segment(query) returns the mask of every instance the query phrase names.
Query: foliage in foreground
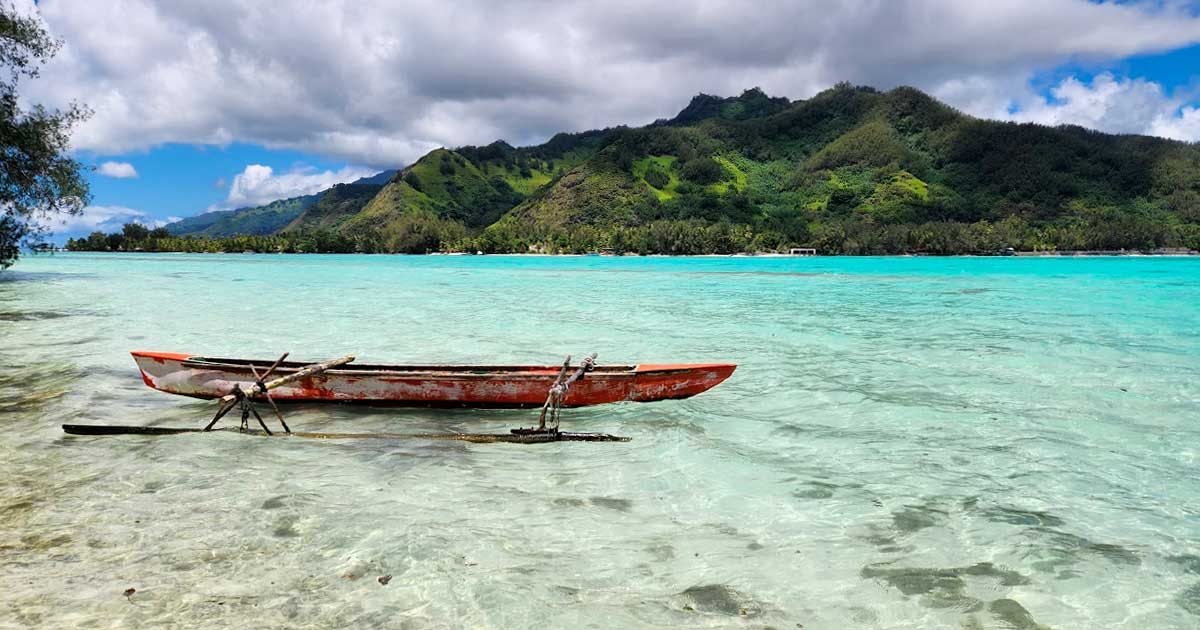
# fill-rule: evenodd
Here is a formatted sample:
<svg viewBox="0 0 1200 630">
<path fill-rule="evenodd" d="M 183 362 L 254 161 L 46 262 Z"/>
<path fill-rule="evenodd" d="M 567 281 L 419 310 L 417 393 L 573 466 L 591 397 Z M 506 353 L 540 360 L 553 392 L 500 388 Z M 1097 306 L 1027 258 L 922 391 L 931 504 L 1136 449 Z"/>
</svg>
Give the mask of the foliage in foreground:
<svg viewBox="0 0 1200 630">
<path fill-rule="evenodd" d="M 20 79 L 36 77 L 40 67 L 56 53 L 60 44 L 45 31 L 40 20 L 34 15 L 22 15 L 10 3 L 0 4 L 0 270 L 9 267 L 18 257 L 20 246 L 46 232 L 45 221 L 61 214 L 79 214 L 88 201 L 89 187 L 82 174 L 83 166 L 68 156 L 70 128 L 88 116 L 88 109 L 74 103 L 64 111 L 51 111 L 40 105 L 24 108 L 20 106 L 17 89 Z"/>
</svg>

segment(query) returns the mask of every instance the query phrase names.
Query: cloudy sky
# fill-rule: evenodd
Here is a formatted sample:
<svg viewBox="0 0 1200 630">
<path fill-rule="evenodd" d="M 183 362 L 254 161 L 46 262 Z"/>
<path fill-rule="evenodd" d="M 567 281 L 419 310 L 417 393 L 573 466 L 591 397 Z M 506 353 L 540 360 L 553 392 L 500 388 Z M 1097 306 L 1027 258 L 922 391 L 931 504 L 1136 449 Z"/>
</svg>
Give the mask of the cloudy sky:
<svg viewBox="0 0 1200 630">
<path fill-rule="evenodd" d="M 304 193 L 409 163 L 433 147 L 487 143 L 500 137 L 514 144 L 539 143 L 558 131 L 644 123 L 675 114 L 698 91 L 727 96 L 758 85 L 770 94 L 804 99 L 840 80 L 886 88 L 914 84 L 967 113 L 990 118 L 1078 124 L 1111 132 L 1154 134 L 1195 142 L 1200 135 L 1200 1 L 1093 2 L 1085 0 L 861 0 L 589 2 L 574 1 L 192 0 L 42 0 L 37 9 L 64 46 L 39 79 L 21 88 L 28 100 L 54 106 L 78 100 L 95 111 L 73 136 L 78 157 L 93 167 L 94 204 L 87 215 L 59 228 L 66 235 L 135 219 L 148 223 Z"/>
</svg>

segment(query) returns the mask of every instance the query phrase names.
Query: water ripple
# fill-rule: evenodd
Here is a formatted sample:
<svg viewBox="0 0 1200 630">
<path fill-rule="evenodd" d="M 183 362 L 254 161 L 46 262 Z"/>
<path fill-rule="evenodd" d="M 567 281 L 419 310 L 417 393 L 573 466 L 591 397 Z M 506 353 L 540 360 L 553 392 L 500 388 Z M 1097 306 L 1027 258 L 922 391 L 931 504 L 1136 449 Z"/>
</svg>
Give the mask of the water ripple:
<svg viewBox="0 0 1200 630">
<path fill-rule="evenodd" d="M 0 625 L 229 627 L 251 620 L 264 627 L 659 627 L 1186 628 L 1200 618 L 1200 521 L 1195 480 L 1200 464 L 1200 264 L 1194 259 L 1053 260 L 949 259 L 693 259 L 176 255 L 135 254 L 22 259 L 0 282 L 0 555 L 4 560 Z M 227 434 L 100 438 L 62 435 L 66 422 L 200 426 L 212 416 L 213 403 L 165 396 L 145 388 L 127 352 L 135 348 L 264 357 L 287 349 L 316 359 L 356 351 L 364 361 L 559 362 L 564 354 L 599 351 L 602 362 L 736 361 L 740 368 L 725 384 L 694 399 L 569 411 L 568 427 L 631 435 L 628 444 L 483 445 L 415 440 L 278 441 Z M 316 431 L 499 431 L 535 420 L 531 412 L 299 406 L 285 408 L 290 425 Z"/>
</svg>

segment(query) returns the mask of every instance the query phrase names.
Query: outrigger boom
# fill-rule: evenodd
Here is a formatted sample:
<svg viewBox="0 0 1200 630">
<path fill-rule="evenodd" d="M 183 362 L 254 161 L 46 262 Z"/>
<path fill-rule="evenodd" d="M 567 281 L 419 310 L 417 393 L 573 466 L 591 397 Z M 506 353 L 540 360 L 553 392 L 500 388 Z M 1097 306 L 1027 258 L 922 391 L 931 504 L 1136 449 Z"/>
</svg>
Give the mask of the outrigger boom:
<svg viewBox="0 0 1200 630">
<path fill-rule="evenodd" d="M 148 427 L 111 425 L 86 425 L 64 424 L 63 429 L 66 434 L 96 436 L 127 435 L 142 435 L 155 436 L 202 433 L 213 431 L 229 432 L 268 437 L 290 437 L 331 440 L 342 439 L 421 439 L 461 441 L 475 443 L 512 443 L 529 444 L 564 441 L 609 442 L 629 442 L 631 438 L 600 433 L 554 432 L 547 431 L 534 433 L 518 432 L 486 434 L 454 433 L 338 433 L 296 431 L 280 435 L 257 430 L 228 427 L 210 430 L 199 428 Z"/>
</svg>

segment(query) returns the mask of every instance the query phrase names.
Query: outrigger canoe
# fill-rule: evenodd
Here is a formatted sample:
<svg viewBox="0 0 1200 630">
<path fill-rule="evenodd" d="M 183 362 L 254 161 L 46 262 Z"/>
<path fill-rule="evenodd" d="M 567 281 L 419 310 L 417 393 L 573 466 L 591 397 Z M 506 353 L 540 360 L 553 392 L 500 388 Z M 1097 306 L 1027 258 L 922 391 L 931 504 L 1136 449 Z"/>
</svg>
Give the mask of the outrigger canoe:
<svg viewBox="0 0 1200 630">
<path fill-rule="evenodd" d="M 529 408 L 542 406 L 563 366 L 484 366 L 364 364 L 352 363 L 299 379 L 271 391 L 271 397 L 278 402 L 326 402 L 405 406 L 498 408 Z M 730 377 L 737 365 L 726 363 L 679 364 L 598 365 L 563 395 L 562 407 L 579 407 L 623 401 L 645 402 L 687 398 L 706 391 Z M 213 358 L 177 353 L 137 351 L 132 353 L 146 385 L 160 391 L 203 399 L 221 398 L 239 386 L 250 387 L 257 381 L 251 366 L 264 373 L 275 361 Z M 297 372 L 309 363 L 284 361 L 274 371 L 281 376 Z"/>
</svg>

